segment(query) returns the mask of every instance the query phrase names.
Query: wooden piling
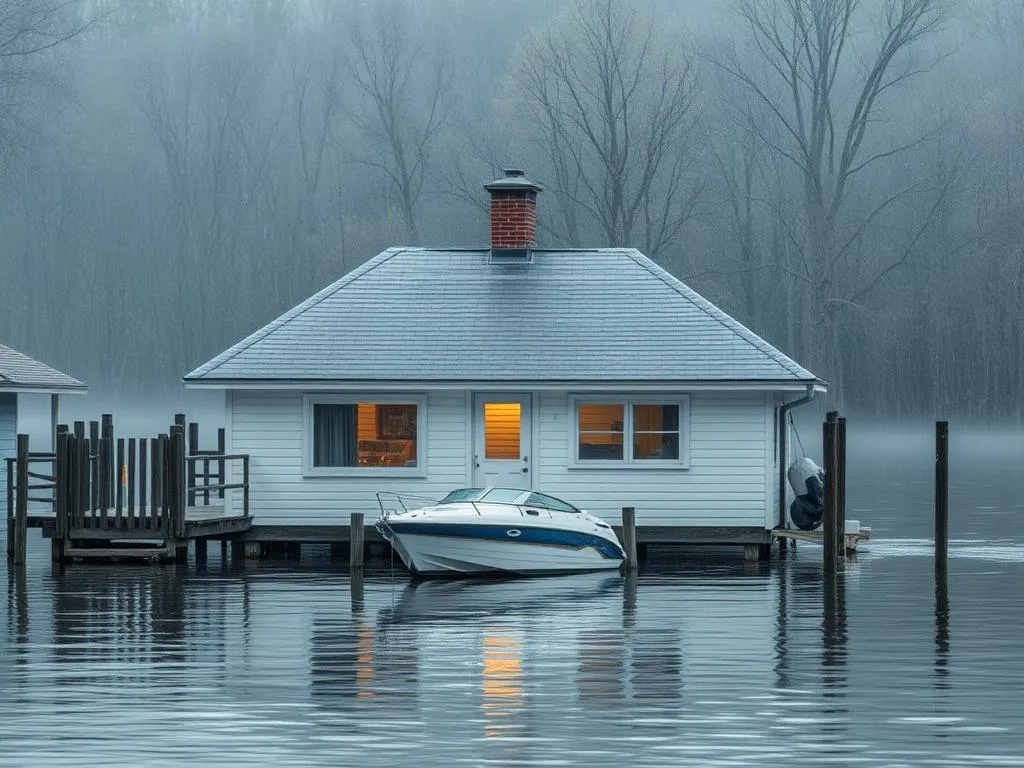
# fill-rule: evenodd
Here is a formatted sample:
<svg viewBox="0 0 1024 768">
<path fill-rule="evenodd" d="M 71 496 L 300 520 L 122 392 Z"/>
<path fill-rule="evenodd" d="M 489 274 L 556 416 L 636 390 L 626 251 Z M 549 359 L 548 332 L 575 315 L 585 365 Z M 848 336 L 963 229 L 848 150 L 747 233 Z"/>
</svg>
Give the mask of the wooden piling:
<svg viewBox="0 0 1024 768">
<path fill-rule="evenodd" d="M 635 507 L 623 507 L 621 511 L 622 515 L 622 543 L 626 556 L 623 566 L 626 572 L 637 571 L 637 551 L 636 542 Z"/>
<path fill-rule="evenodd" d="M 10 459 L 4 459 L 7 471 L 6 478 L 6 489 L 7 505 L 5 509 L 7 529 L 6 548 L 6 556 L 9 563 L 13 563 L 15 548 L 16 528 L 15 521 L 15 488 L 16 482 L 15 473 L 16 471 L 15 466 Z"/>
<path fill-rule="evenodd" d="M 350 520 L 350 568 L 353 570 L 359 570 L 363 568 L 364 552 L 364 514 L 360 512 L 352 512 Z"/>
<path fill-rule="evenodd" d="M 838 545 L 836 539 L 836 478 L 837 474 L 836 449 L 836 432 L 835 411 L 828 414 L 823 426 L 823 454 L 825 478 L 824 497 L 823 530 L 823 567 L 826 581 L 837 572 L 837 561 Z"/>
<path fill-rule="evenodd" d="M 100 486 L 98 454 L 99 448 L 100 422 L 93 420 L 89 422 L 89 440 L 88 444 L 89 458 L 85 464 L 89 469 L 89 478 L 87 485 L 89 492 L 89 509 L 91 510 L 90 525 L 95 518 L 99 509 L 99 490 Z"/>
<path fill-rule="evenodd" d="M 100 527 L 105 528 L 110 504 L 110 477 L 109 444 L 107 439 L 103 436 L 96 446 L 96 453 L 97 475 L 99 486 L 97 492 L 97 504 L 99 511 Z"/>
<path fill-rule="evenodd" d="M 935 527 L 935 566 L 936 574 L 944 577 L 946 572 L 948 555 L 948 421 L 936 422 L 935 441 L 936 462 L 935 471 L 935 492 L 934 505 Z"/>
<path fill-rule="evenodd" d="M 129 438 L 127 442 L 127 465 L 126 469 L 127 473 L 126 492 L 126 527 L 131 529 L 134 525 L 136 481 L 136 453 L 137 451 L 135 438 Z"/>
<path fill-rule="evenodd" d="M 66 536 L 68 523 L 69 501 L 68 475 L 69 459 L 69 435 L 66 429 L 62 430 L 59 427 L 55 434 L 54 463 L 54 504 L 55 532 L 52 540 L 53 552 L 62 554 L 63 548 L 63 540 Z"/>
<path fill-rule="evenodd" d="M 148 438 L 140 438 L 139 441 L 138 469 L 139 485 L 139 503 L 138 518 L 135 523 L 135 528 L 144 528 L 146 523 L 148 492 L 147 484 L 148 476 L 147 458 L 148 452 Z"/>
<path fill-rule="evenodd" d="M 124 438 L 118 438 L 116 442 L 116 458 L 115 475 L 116 479 L 115 496 L 115 503 L 117 527 L 122 527 L 125 501 L 125 492 L 127 484 L 127 468 L 125 462 L 125 442 Z"/>
<path fill-rule="evenodd" d="M 16 533 L 13 562 L 16 565 L 23 565 L 26 560 L 28 517 L 29 456 L 29 438 L 27 434 L 18 434 L 16 448 L 17 454 L 16 473 L 15 512 L 14 521 Z"/>
<path fill-rule="evenodd" d="M 188 456 L 195 456 L 199 450 L 199 423 L 193 422 L 188 425 Z M 188 461 L 187 476 L 186 480 L 188 488 L 193 488 L 196 484 L 196 465 L 195 461 Z M 188 490 L 188 505 L 193 507 L 196 503 L 196 492 L 193 490 Z M 204 484 L 209 482 L 204 477 Z"/>
<path fill-rule="evenodd" d="M 224 456 L 226 453 L 226 430 L 223 428 L 218 428 L 217 449 L 219 455 Z M 217 464 L 217 484 L 223 486 L 226 482 L 225 477 L 225 459 L 218 459 Z M 218 491 L 218 496 L 221 500 L 225 498 L 225 489 L 222 487 Z"/>
<path fill-rule="evenodd" d="M 847 550 L 845 545 L 846 539 L 846 481 L 847 477 L 846 456 L 846 421 L 845 417 L 838 417 L 836 424 L 836 461 L 837 465 L 836 508 L 837 550 L 840 561 L 848 554 L 852 554 L 852 550 Z"/>
<path fill-rule="evenodd" d="M 147 528 L 156 528 L 160 521 L 159 517 L 162 500 L 162 458 L 161 449 L 164 436 L 154 439 L 150 439 L 150 445 L 151 453 L 150 460 L 151 480 L 149 517 L 147 521 Z"/>
</svg>

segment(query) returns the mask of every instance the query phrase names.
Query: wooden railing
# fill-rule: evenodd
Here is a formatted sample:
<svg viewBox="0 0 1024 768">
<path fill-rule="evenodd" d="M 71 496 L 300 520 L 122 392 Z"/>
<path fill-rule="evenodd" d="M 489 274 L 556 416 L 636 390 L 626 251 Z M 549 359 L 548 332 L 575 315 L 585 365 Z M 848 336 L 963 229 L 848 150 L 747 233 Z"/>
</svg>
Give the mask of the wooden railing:
<svg viewBox="0 0 1024 768">
<path fill-rule="evenodd" d="M 190 506 L 197 506 L 195 502 L 199 499 L 202 503 L 198 506 L 209 506 L 211 493 L 216 492 L 219 498 L 223 499 L 227 490 L 242 489 L 243 517 L 250 518 L 249 497 L 249 454 L 219 454 L 211 452 L 202 452 L 198 455 L 185 456 L 189 480 L 186 491 L 190 500 Z M 226 483 L 224 468 L 226 461 L 242 461 L 242 482 Z M 219 466 L 217 472 L 211 474 L 208 469 L 199 473 L 197 466 L 201 461 L 208 466 L 210 462 L 217 462 Z M 209 479 L 218 479 L 218 483 L 210 483 Z"/>
<path fill-rule="evenodd" d="M 203 506 L 211 506 L 225 498 L 228 490 L 241 489 L 243 518 L 249 519 L 249 455 L 224 452 L 224 430 L 219 430 L 217 450 L 198 449 L 198 425 L 188 425 L 190 451 L 186 454 L 186 427 L 184 415 L 178 414 L 168 432 L 153 438 L 114 438 L 112 417 L 105 414 L 101 422 L 91 422 L 87 438 L 85 422 L 76 422 L 71 433 L 65 424 L 57 428 L 55 453 L 30 453 L 27 435 L 18 435 L 18 455 L 7 460 L 7 555 L 14 563 L 23 563 L 29 501 L 45 507 L 33 513 L 45 518 L 52 514 L 55 539 L 89 539 L 90 534 L 124 532 L 130 537 L 178 539 L 186 537 L 186 512 L 200 498 Z M 226 470 L 230 462 L 241 462 L 241 482 L 226 482 Z"/>
</svg>

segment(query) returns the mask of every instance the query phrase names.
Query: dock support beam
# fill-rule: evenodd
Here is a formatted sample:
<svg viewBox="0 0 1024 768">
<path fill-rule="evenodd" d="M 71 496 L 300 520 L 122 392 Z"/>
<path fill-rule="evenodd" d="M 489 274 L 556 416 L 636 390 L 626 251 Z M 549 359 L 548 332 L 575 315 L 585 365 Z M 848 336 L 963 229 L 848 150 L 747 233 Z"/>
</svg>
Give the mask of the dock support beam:
<svg viewBox="0 0 1024 768">
<path fill-rule="evenodd" d="M 195 538 L 195 557 L 197 566 L 205 566 L 207 562 L 208 552 L 208 546 L 206 538 Z"/>
<path fill-rule="evenodd" d="M 837 512 L 836 508 L 837 496 L 836 424 L 837 412 L 830 410 L 823 425 L 823 452 L 825 477 L 823 526 L 823 564 L 825 579 L 830 579 L 838 570 L 838 552 L 841 545 L 837 535 Z"/>
<path fill-rule="evenodd" d="M 15 565 L 24 565 L 26 560 L 28 518 L 29 452 L 29 438 L 27 434 L 17 434 L 15 474 L 14 513 L 12 517 L 8 512 L 8 553 L 10 557 L 10 562 Z"/>
<path fill-rule="evenodd" d="M 359 512 L 352 512 L 350 522 L 350 568 L 353 570 L 361 570 L 363 566 L 364 556 L 364 514 Z"/>
<path fill-rule="evenodd" d="M 632 572 L 637 570 L 637 549 L 635 515 L 635 507 L 622 507 L 622 542 L 626 557 L 623 567 L 626 572 Z"/>
<path fill-rule="evenodd" d="M 846 419 L 838 416 L 836 423 L 836 506 L 837 556 L 841 559 L 852 552 L 845 546 L 846 536 L 846 438 Z"/>
<path fill-rule="evenodd" d="M 941 421 L 936 423 L 935 442 L 936 449 L 934 513 L 935 517 L 935 566 L 936 576 L 944 579 L 947 568 L 948 546 L 948 422 Z"/>
</svg>

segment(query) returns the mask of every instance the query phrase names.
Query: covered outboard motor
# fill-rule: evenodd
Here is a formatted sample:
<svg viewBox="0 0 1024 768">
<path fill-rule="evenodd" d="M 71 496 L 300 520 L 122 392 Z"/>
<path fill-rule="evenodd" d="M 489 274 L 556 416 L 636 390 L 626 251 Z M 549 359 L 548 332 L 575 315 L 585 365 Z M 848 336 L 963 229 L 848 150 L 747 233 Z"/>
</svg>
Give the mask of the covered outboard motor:
<svg viewBox="0 0 1024 768">
<path fill-rule="evenodd" d="M 787 473 L 789 482 L 796 496 L 790 507 L 790 519 L 801 530 L 813 530 L 821 525 L 824 509 L 824 471 L 808 458 L 804 457 L 797 460 L 790 466 Z"/>
</svg>

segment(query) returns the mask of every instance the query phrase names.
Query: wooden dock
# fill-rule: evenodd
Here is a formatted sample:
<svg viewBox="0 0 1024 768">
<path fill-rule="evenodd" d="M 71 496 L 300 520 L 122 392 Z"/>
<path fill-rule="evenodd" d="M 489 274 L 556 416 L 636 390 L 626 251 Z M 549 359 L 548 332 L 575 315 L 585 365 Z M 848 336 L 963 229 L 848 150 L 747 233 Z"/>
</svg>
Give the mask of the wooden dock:
<svg viewBox="0 0 1024 768">
<path fill-rule="evenodd" d="M 228 539 L 250 530 L 252 522 L 249 506 L 249 456 L 224 452 L 224 430 L 218 432 L 218 450 L 198 448 L 198 424 L 186 425 L 185 416 L 179 413 L 168 432 L 152 438 L 114 438 L 112 418 L 106 414 L 101 422 L 91 422 L 87 438 L 84 422 L 76 422 L 71 433 L 64 424 L 57 428 L 55 452 L 30 452 L 27 435 L 19 435 L 17 457 L 7 460 L 8 558 L 16 564 L 24 562 L 26 530 L 33 527 L 42 528 L 44 536 L 51 539 L 54 560 L 85 559 L 183 559 L 191 542 L 196 542 L 197 554 L 208 539 Z M 226 482 L 227 466 L 232 463 L 241 467 L 241 482 Z M 241 490 L 240 504 L 226 508 L 226 491 Z M 38 506 L 29 514 L 29 502 Z"/>
<path fill-rule="evenodd" d="M 821 529 L 812 531 L 776 528 L 771 531 L 772 538 L 781 540 L 800 541 L 823 545 L 825 535 Z M 870 529 L 862 528 L 857 533 L 844 533 L 844 546 L 847 553 L 856 553 L 858 542 L 870 540 L 871 536 Z"/>
</svg>

